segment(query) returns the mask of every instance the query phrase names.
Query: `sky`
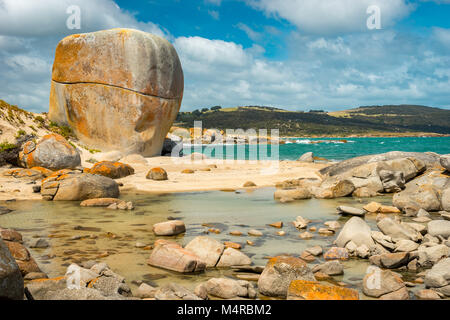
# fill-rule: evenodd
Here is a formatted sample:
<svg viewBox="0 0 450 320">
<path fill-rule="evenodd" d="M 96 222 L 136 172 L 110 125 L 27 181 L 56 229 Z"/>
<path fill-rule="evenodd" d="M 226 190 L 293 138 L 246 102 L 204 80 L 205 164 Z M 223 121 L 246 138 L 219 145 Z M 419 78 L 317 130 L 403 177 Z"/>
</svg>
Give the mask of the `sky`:
<svg viewBox="0 0 450 320">
<path fill-rule="evenodd" d="M 223 107 L 262 105 L 300 111 L 315 109 L 334 111 L 369 105 L 400 104 L 415 104 L 450 109 L 450 0 L 174 0 L 0 0 L 0 99 L 34 112 L 48 112 L 51 72 L 56 44 L 67 35 L 120 27 L 133 28 L 159 35 L 169 40 L 177 50 L 184 71 L 185 88 L 181 111 L 186 111 L 219 105 Z M 72 13 L 66 11 L 75 4 L 80 10 L 80 29 L 69 29 L 66 24 Z"/>
</svg>

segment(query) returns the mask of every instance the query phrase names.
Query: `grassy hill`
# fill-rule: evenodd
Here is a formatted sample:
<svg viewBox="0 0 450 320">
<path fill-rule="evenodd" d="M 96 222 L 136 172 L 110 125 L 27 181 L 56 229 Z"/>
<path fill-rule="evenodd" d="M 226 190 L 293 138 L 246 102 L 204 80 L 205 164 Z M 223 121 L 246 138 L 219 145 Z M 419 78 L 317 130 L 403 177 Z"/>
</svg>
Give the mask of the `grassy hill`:
<svg viewBox="0 0 450 320">
<path fill-rule="evenodd" d="M 203 109 L 192 112 L 179 112 L 176 125 L 187 128 L 192 127 L 194 120 L 202 120 L 204 128 L 214 128 L 223 130 L 228 128 L 233 129 L 241 128 L 246 129 L 252 128 L 257 129 L 279 129 L 282 136 L 339 136 L 362 135 L 387 135 L 392 134 L 401 135 L 406 133 L 419 134 L 423 133 L 450 134 L 450 110 L 412 105 L 388 105 L 384 106 L 363 106 L 358 108 L 342 111 L 326 113 L 319 110 L 308 112 L 297 112 L 268 107 L 252 106 L 210 110 Z"/>
</svg>

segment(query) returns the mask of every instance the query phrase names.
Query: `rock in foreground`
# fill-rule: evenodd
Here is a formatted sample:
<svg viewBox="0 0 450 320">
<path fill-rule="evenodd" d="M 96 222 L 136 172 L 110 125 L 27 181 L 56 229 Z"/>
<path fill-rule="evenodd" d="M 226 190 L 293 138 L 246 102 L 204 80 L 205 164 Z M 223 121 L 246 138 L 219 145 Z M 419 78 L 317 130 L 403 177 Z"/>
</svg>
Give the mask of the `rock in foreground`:
<svg viewBox="0 0 450 320">
<path fill-rule="evenodd" d="M 81 201 L 84 200 L 98 198 L 116 198 L 120 195 L 119 186 L 113 179 L 107 177 L 85 173 L 67 172 L 56 172 L 55 174 L 47 178 L 42 181 L 41 192 L 43 199 L 56 201 L 61 200 Z"/>
<path fill-rule="evenodd" d="M 324 285 L 314 281 L 295 280 L 290 283 L 288 291 L 287 298 L 289 300 L 359 300 L 359 294 L 357 290 L 336 286 Z"/>
</svg>

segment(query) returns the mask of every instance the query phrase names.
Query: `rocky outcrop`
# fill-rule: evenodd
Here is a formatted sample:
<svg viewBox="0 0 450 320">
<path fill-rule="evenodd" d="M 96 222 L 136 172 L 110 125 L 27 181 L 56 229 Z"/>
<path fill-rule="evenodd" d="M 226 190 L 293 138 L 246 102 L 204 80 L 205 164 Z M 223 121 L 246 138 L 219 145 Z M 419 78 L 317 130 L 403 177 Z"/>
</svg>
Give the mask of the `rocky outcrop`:
<svg viewBox="0 0 450 320">
<path fill-rule="evenodd" d="M 440 158 L 440 163 L 443 168 L 448 172 L 450 172 L 450 155 L 446 154 L 448 155 L 442 155 Z"/>
<path fill-rule="evenodd" d="M 341 174 L 346 172 L 350 170 L 363 165 L 367 163 L 371 163 L 383 161 L 386 161 L 404 158 L 415 158 L 423 162 L 427 168 L 431 168 L 439 163 L 440 159 L 439 155 L 434 153 L 405 152 L 399 151 L 394 151 L 386 153 L 373 155 L 371 155 L 357 157 L 342 161 L 322 169 L 320 173 L 324 175 L 333 176 Z"/>
<path fill-rule="evenodd" d="M 131 291 L 123 277 L 115 273 L 104 263 L 99 263 L 93 265 L 90 269 L 81 267 L 75 264 L 71 264 L 67 269 L 65 276 L 48 279 L 38 279 L 30 281 L 26 286 L 26 295 L 29 300 L 126 300 L 131 298 Z"/>
<path fill-rule="evenodd" d="M 63 200 L 80 201 L 88 199 L 101 198 L 117 198 L 119 195 L 119 185 L 112 179 L 107 177 L 85 173 L 78 173 L 74 171 L 63 171 L 56 171 L 55 173 L 42 181 L 41 192 L 43 199 L 48 200 Z"/>
<path fill-rule="evenodd" d="M 65 138 L 57 134 L 48 134 L 41 139 L 38 143 L 31 141 L 26 142 L 23 146 L 23 150 L 20 152 L 19 157 L 21 165 L 27 168 L 38 167 L 42 167 L 53 170 L 66 169 L 73 169 L 81 165 L 81 160 L 79 152 L 70 144 L 69 144 Z"/>
<path fill-rule="evenodd" d="M 428 156 L 418 153 L 411 153 L 395 152 L 393 153 L 360 157 L 349 159 L 322 169 L 320 173 L 324 175 L 324 179 L 320 187 L 313 194 L 319 198 L 333 198 L 347 196 L 351 194 L 357 197 L 367 197 L 374 196 L 382 192 L 387 193 L 398 192 L 405 188 L 405 183 L 426 170 L 426 161 L 421 159 L 429 161 Z"/>
<path fill-rule="evenodd" d="M 103 150 L 120 150 L 126 154 L 137 153 L 147 156 L 160 155 L 166 135 L 179 110 L 183 94 L 184 82 L 181 64 L 174 48 L 169 42 L 157 36 L 132 29 L 114 29 L 68 36 L 60 41 L 56 49 L 51 85 L 49 119 L 60 124 L 69 125 L 77 136 L 84 144 Z"/>
<path fill-rule="evenodd" d="M 449 206 L 450 188 L 450 177 L 443 175 L 438 171 L 430 171 L 418 178 L 406 184 L 406 189 L 393 195 L 393 205 L 405 212 L 412 209 L 416 215 L 418 211 L 421 208 L 427 211 L 438 211 L 448 207 Z"/>
<path fill-rule="evenodd" d="M 0 238 L 0 300 L 23 300 L 24 294 L 24 282 L 21 273 L 17 264 L 14 258 L 11 254 L 8 248 Z"/>
</svg>

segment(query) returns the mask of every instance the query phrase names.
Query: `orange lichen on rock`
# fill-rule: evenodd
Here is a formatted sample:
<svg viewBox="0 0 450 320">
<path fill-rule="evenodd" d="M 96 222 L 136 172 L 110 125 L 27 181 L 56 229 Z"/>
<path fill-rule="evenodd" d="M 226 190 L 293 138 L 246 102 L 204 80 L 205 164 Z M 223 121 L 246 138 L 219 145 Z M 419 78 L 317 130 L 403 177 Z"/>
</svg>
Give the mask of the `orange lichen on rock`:
<svg viewBox="0 0 450 320">
<path fill-rule="evenodd" d="M 47 177 L 53 174 L 53 171 L 42 167 L 32 167 L 31 170 L 39 171 L 40 172 L 46 177 Z"/>
<path fill-rule="evenodd" d="M 108 177 L 114 179 L 122 178 L 130 175 L 134 174 L 134 169 L 130 165 L 118 162 L 102 161 L 95 164 L 92 168 L 88 169 L 84 169 L 84 172 L 87 173 L 96 174 Z"/>
<path fill-rule="evenodd" d="M 167 173 L 163 168 L 159 167 L 155 167 L 155 168 L 150 169 L 146 176 L 147 179 L 155 180 L 159 181 L 168 179 Z"/>
<path fill-rule="evenodd" d="M 324 285 L 318 282 L 301 280 L 295 280 L 291 282 L 288 291 L 288 299 L 293 300 L 359 300 L 359 295 L 358 291 L 353 289 L 336 286 Z"/>
</svg>

